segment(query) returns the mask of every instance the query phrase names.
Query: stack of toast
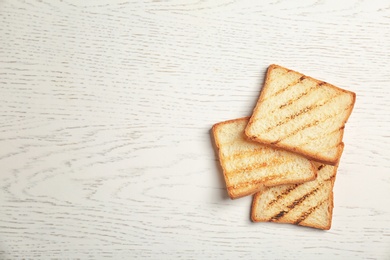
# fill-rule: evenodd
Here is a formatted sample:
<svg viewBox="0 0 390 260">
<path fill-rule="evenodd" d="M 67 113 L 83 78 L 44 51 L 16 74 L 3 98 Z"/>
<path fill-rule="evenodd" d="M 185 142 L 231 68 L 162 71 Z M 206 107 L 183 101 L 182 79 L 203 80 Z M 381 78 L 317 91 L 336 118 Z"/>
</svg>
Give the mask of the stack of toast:
<svg viewBox="0 0 390 260">
<path fill-rule="evenodd" d="M 333 205 L 333 188 L 338 165 L 344 146 L 343 140 L 344 126 L 352 111 L 356 97 L 355 93 L 340 88 L 277 65 L 271 65 L 268 69 L 264 85 L 257 103 L 251 116 L 217 123 L 212 128 L 215 142 L 227 189 L 230 198 L 234 199 L 249 195 L 253 195 L 251 218 L 254 222 L 271 222 L 288 223 L 327 230 L 331 228 Z"/>
</svg>

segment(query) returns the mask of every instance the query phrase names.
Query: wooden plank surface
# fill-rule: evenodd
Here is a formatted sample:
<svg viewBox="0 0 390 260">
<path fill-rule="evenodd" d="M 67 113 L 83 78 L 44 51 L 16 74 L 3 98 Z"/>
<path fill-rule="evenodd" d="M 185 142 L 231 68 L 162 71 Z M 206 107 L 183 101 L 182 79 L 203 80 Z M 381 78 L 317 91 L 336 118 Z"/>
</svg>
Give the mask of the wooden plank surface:
<svg viewBox="0 0 390 260">
<path fill-rule="evenodd" d="M 230 1 L 152 1 L 102 0 L 98 1 L 42 0 L 38 1 L 2 0 L 0 7 L 0 259 L 139 259 L 390 259 L 390 76 L 390 3 L 386 1 Z M 250 197 L 234 200 L 228 199 L 224 182 L 210 137 L 210 129 L 213 123 L 250 115 L 259 94 L 266 69 L 273 62 L 358 93 L 356 104 L 345 130 L 345 147 L 335 185 L 335 204 L 332 229 L 326 232 L 297 226 L 268 223 L 252 223 L 249 218 Z"/>
</svg>

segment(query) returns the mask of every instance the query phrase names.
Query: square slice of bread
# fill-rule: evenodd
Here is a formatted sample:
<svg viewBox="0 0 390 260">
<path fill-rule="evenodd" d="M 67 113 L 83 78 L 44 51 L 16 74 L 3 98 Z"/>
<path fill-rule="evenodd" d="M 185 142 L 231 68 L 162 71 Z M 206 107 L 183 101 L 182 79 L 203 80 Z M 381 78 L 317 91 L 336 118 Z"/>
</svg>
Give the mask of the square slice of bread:
<svg viewBox="0 0 390 260">
<path fill-rule="evenodd" d="M 222 168 L 229 196 L 233 199 L 241 197 L 255 193 L 264 185 L 270 186 L 284 184 L 298 183 L 315 179 L 317 172 L 312 162 L 302 156 L 289 152 L 278 149 L 274 149 L 249 140 L 245 135 L 244 130 L 249 120 L 249 117 L 226 121 L 214 125 L 212 129 L 219 157 L 219 161 Z"/>
<path fill-rule="evenodd" d="M 254 195 L 251 212 L 251 217 L 254 222 L 270 222 L 287 223 L 327 230 L 331 227 L 333 207 L 333 188 L 337 170 L 337 166 L 326 165 L 319 163 L 315 163 L 318 171 L 316 180 L 300 184 L 288 185 L 282 185 L 271 187 L 263 187 L 259 192 Z"/>
<path fill-rule="evenodd" d="M 258 142 L 300 154 L 310 159 L 332 165 L 336 165 L 340 159 L 343 148 L 342 140 L 345 124 L 351 113 L 355 102 L 356 95 L 354 93 L 304 75 L 277 65 L 271 65 L 268 69 L 264 86 L 245 132 L 249 138 Z"/>
</svg>

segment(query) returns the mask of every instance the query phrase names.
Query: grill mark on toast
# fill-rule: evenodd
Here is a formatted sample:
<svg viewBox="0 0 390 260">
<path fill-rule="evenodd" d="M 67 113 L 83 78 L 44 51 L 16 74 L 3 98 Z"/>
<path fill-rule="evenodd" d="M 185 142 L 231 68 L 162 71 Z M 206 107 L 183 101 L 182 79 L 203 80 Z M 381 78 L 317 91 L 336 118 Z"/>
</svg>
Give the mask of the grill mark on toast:
<svg viewBox="0 0 390 260">
<path fill-rule="evenodd" d="M 249 157 L 258 154 L 267 149 L 270 149 L 266 147 L 261 147 L 263 148 L 258 148 L 251 150 L 244 151 L 240 151 L 231 155 L 225 157 L 226 160 L 231 160 L 240 158 Z"/>
<path fill-rule="evenodd" d="M 304 125 L 295 130 L 287 135 L 278 139 L 277 141 L 271 142 L 271 144 L 276 144 L 280 142 L 285 139 L 286 139 L 295 135 L 299 132 L 307 128 L 309 128 L 315 125 L 317 125 L 323 121 L 320 122 L 319 120 L 316 120 L 312 122 Z M 330 116 L 325 119 L 327 119 L 331 118 Z"/>
<path fill-rule="evenodd" d="M 321 86 L 327 83 L 325 82 L 321 81 L 323 82 L 319 82 L 313 86 L 312 86 L 305 92 L 299 95 L 298 97 L 291 99 L 285 103 L 279 106 L 279 109 L 281 109 L 292 104 L 293 103 L 297 101 L 303 97 L 311 93 L 312 91 L 312 90 L 316 89 Z M 306 76 L 302 76 L 302 77 L 298 79 L 298 81 L 293 85 L 297 85 L 300 82 L 307 78 Z M 277 96 L 275 95 L 271 95 L 271 96 L 267 98 L 267 99 Z M 278 110 L 274 110 L 270 112 L 271 114 Z M 279 91 L 274 94 L 280 94 L 280 89 Z M 283 89 L 281 90 L 286 90 L 287 89 Z M 281 91 L 283 92 L 285 91 Z"/>
<path fill-rule="evenodd" d="M 283 120 L 279 122 L 274 126 L 268 128 L 264 131 L 267 133 L 274 129 L 275 128 L 287 123 L 288 121 L 293 119 L 300 115 L 301 115 L 308 112 L 313 109 L 320 106 L 321 105 L 310 105 L 312 106 L 307 106 L 304 108 L 300 110 L 294 114 L 291 115 L 287 117 Z"/>
<path fill-rule="evenodd" d="M 297 188 L 300 184 L 295 184 L 290 186 L 280 194 L 278 194 L 276 198 L 267 204 L 269 205 L 265 206 L 268 208 L 277 202 L 281 200 L 292 191 Z"/>
<path fill-rule="evenodd" d="M 248 187 L 250 185 L 255 185 L 262 184 L 267 182 L 281 177 L 281 175 L 279 174 L 275 174 L 262 178 L 264 179 L 258 180 L 254 180 L 243 182 L 229 186 L 228 189 L 235 189 L 244 187 Z M 289 175 L 290 173 L 291 172 L 287 173 Z"/>
<path fill-rule="evenodd" d="M 224 142 L 220 142 L 220 145 L 223 147 L 235 145 L 238 142 L 249 142 L 251 141 L 246 138 L 241 138 L 243 139 L 238 139 L 241 141 L 237 141 L 237 139 L 236 139 L 229 141 Z"/>
<path fill-rule="evenodd" d="M 299 198 L 295 200 L 287 206 L 288 211 L 284 210 L 280 211 L 280 212 L 269 219 L 269 221 L 276 221 L 291 211 L 292 209 L 301 204 L 309 197 L 316 193 L 324 184 L 325 183 L 320 183 L 320 184 L 309 192 Z"/>
<path fill-rule="evenodd" d="M 316 169 L 319 171 L 324 167 L 326 166 L 323 164 L 321 165 Z"/>
<path fill-rule="evenodd" d="M 340 130 L 345 127 L 341 127 L 343 128 L 338 128 L 329 133 L 321 134 L 323 135 L 317 135 L 313 138 L 308 138 L 307 137 L 308 141 L 301 143 L 299 143 L 295 146 L 299 147 L 303 146 L 313 141 L 314 140 L 316 140 L 324 137 L 325 136 L 332 135 L 336 132 L 340 131 Z M 331 118 L 332 117 L 328 117 L 324 120 L 320 122 L 322 123 Z M 335 114 L 334 116 L 336 116 Z"/>
<path fill-rule="evenodd" d="M 287 85 L 286 87 L 279 90 L 261 101 L 265 102 L 264 101 L 277 96 L 284 92 L 290 88 L 301 82 L 302 80 L 306 78 L 306 76 L 301 76 L 299 79 L 292 82 Z M 285 74 L 286 74 L 289 72 L 287 71 Z"/>
<path fill-rule="evenodd" d="M 309 112 L 314 109 L 321 107 L 325 105 L 342 94 L 343 93 L 337 93 L 337 94 L 331 97 L 324 102 L 320 104 L 315 104 L 304 107 L 294 114 L 290 115 L 286 117 L 281 121 L 280 121 L 274 126 L 272 126 L 266 129 L 265 132 L 266 134 L 275 128 L 287 123 L 288 121 L 293 119 L 308 112 Z"/>
<path fill-rule="evenodd" d="M 277 140 L 273 142 L 270 143 L 272 144 L 276 144 L 280 142 L 285 139 L 286 139 L 295 135 L 299 132 L 306 129 L 324 122 L 328 120 L 329 119 L 341 114 L 346 110 L 350 108 L 348 108 L 338 113 L 325 117 L 323 120 L 316 120 L 302 126 L 292 132 L 291 132 L 285 136 L 280 138 Z M 338 129 L 334 131 L 338 131 L 340 129 Z M 316 140 L 317 138 L 313 139 L 311 140 Z M 336 95 L 335 97 L 339 96 L 340 95 Z M 328 101 L 332 100 L 330 99 L 326 101 Z M 326 104 L 323 104 L 320 106 L 324 105 Z M 329 135 L 330 133 L 326 134 Z M 305 144 L 309 142 L 304 143 Z M 329 102 L 325 102 L 327 103 Z"/>
<path fill-rule="evenodd" d="M 287 163 L 292 161 L 294 159 L 286 160 L 282 160 L 278 158 L 275 158 L 268 162 L 263 162 L 250 165 L 243 167 L 238 168 L 228 172 L 232 175 L 239 173 L 237 172 L 250 171 L 251 171 L 265 167 L 272 167 L 283 163 Z"/>
<path fill-rule="evenodd" d="M 326 199 L 324 200 L 318 204 L 310 208 L 306 211 L 302 213 L 298 219 L 292 224 L 294 224 L 298 225 L 303 221 L 311 214 L 321 206 L 323 206 L 321 205 L 329 199 Z"/>
<path fill-rule="evenodd" d="M 335 179 L 335 175 L 332 175 L 332 176 L 324 180 L 324 182 L 334 181 L 333 180 Z"/>
<path fill-rule="evenodd" d="M 319 84 L 315 84 L 315 85 L 311 87 L 303 93 L 302 93 L 297 97 L 289 100 L 285 103 L 279 106 L 279 109 L 281 109 L 292 104 L 300 99 L 305 96 L 309 94 L 314 90 L 318 88 L 320 86 Z M 273 113 L 277 110 L 274 110 L 270 113 Z"/>
<path fill-rule="evenodd" d="M 319 86 L 321 86 L 327 84 L 327 82 L 321 81 L 316 84 Z"/>
<path fill-rule="evenodd" d="M 290 210 L 291 210 L 295 207 L 300 205 L 303 202 L 309 197 L 318 191 L 323 185 L 324 184 L 322 184 L 313 189 L 309 192 L 307 193 L 303 196 L 295 200 L 290 204 L 286 207 Z"/>
<path fill-rule="evenodd" d="M 286 214 L 289 212 L 287 211 L 283 210 L 281 211 L 277 214 L 271 218 L 268 220 L 272 222 L 274 221 L 277 221 L 278 220 Z"/>
</svg>

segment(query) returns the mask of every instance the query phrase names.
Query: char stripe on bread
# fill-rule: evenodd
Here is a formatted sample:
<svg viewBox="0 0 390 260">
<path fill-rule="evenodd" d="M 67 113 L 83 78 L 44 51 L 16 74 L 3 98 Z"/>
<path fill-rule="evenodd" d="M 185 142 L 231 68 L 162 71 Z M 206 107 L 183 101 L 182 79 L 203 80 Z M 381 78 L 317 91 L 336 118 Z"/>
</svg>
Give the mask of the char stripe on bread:
<svg viewBox="0 0 390 260">
<path fill-rule="evenodd" d="M 289 212 L 287 211 L 283 210 L 281 211 L 277 214 L 269 219 L 268 221 L 272 221 L 270 222 L 276 221 L 282 217 L 287 213 Z"/>
<path fill-rule="evenodd" d="M 311 196 L 317 192 L 320 188 L 321 187 L 317 187 L 313 189 L 308 193 L 307 193 L 301 197 L 297 199 L 294 200 L 291 204 L 287 205 L 287 208 L 291 210 L 292 209 L 297 206 L 298 206 L 305 200 L 310 196 Z"/>
<path fill-rule="evenodd" d="M 292 137 L 303 130 L 304 130 L 311 127 L 315 127 L 315 126 L 328 120 L 343 114 L 344 112 L 348 110 L 349 109 L 344 109 L 344 110 L 335 114 L 326 116 L 323 120 L 316 120 L 313 122 L 303 125 L 300 126 L 292 132 L 282 137 L 280 137 L 277 141 L 270 143 L 272 144 L 276 144 L 284 139 Z M 340 126 L 342 127 L 339 127 L 335 130 L 333 132 L 324 134 L 325 135 L 329 135 L 344 129 L 344 126 Z M 321 135 L 318 135 L 314 137 L 316 138 L 312 138 L 309 140 L 315 140 L 321 137 Z M 304 144 L 308 142 L 306 142 L 298 145 L 297 146 L 303 145 Z"/>
<path fill-rule="evenodd" d="M 308 218 L 308 216 L 314 212 L 326 202 L 328 200 L 323 200 L 323 201 L 316 205 L 310 208 L 306 211 L 302 213 L 300 217 L 292 224 L 294 224 L 298 225 L 307 218 Z"/>
<path fill-rule="evenodd" d="M 296 185 L 290 185 L 286 187 L 285 191 L 284 191 L 280 194 L 273 200 L 268 203 L 267 208 L 268 208 L 274 204 L 281 200 L 291 192 L 299 186 L 299 184 L 294 184 Z"/>
<path fill-rule="evenodd" d="M 279 90 L 271 95 L 262 101 L 264 101 L 268 99 L 273 98 L 288 90 L 289 88 L 294 86 L 300 82 L 305 78 L 303 75 L 302 77 L 294 81 L 289 83 L 288 85 L 287 83 L 287 86 Z"/>
<path fill-rule="evenodd" d="M 311 87 L 305 92 L 304 92 L 297 97 L 294 98 L 289 100 L 284 104 L 280 105 L 279 108 L 280 109 L 293 104 L 296 101 L 309 94 L 315 90 L 319 87 L 327 83 L 325 82 L 321 81 L 323 82 L 319 82 L 315 85 Z M 274 97 L 275 97 L 282 92 L 283 92 L 289 88 L 294 86 L 302 81 L 301 78 L 307 78 L 304 76 L 302 76 L 299 81 L 295 84 L 292 84 L 290 85 L 282 91 L 281 92 L 279 91 L 273 95 L 271 96 Z M 272 113 L 276 112 L 276 110 L 274 110 L 270 113 Z"/>
<path fill-rule="evenodd" d="M 256 170 L 267 167 L 267 171 L 271 171 L 272 167 L 276 167 L 282 165 L 280 164 L 286 163 L 293 162 L 293 159 L 286 159 L 282 160 L 279 158 L 272 158 L 270 160 L 243 166 L 239 165 L 238 164 L 237 168 L 230 169 L 232 174 L 238 174 L 241 172 L 249 173 Z M 252 156 L 256 155 L 256 153 L 252 153 Z"/>
<path fill-rule="evenodd" d="M 305 92 L 304 92 L 297 97 L 294 98 L 289 100 L 285 103 L 279 106 L 279 109 L 281 109 L 291 105 L 295 102 L 307 95 L 311 93 L 313 90 L 319 88 L 317 87 L 319 86 L 315 85 Z M 277 111 L 276 109 L 271 112 L 272 113 L 278 112 Z"/>
<path fill-rule="evenodd" d="M 239 151 L 231 155 L 226 156 L 226 158 L 230 160 L 242 158 L 249 156 L 253 156 L 261 153 L 265 151 L 263 150 L 269 149 L 266 147 L 262 147 L 260 148 L 256 148 L 252 150 L 246 151 Z"/>
<path fill-rule="evenodd" d="M 280 179 L 280 174 L 273 174 L 275 175 L 270 175 L 265 178 L 261 180 L 252 181 L 244 182 L 234 185 L 234 188 L 243 188 L 249 185 L 258 184 L 260 186 L 265 186 L 263 185 L 265 181 L 270 182 L 268 181 L 277 180 L 279 177 Z M 289 172 L 288 174 L 294 174 L 293 172 Z"/>
<path fill-rule="evenodd" d="M 320 108 L 328 103 L 332 101 L 332 99 L 336 98 L 341 95 L 339 94 L 337 94 L 328 99 L 324 102 L 319 104 L 316 104 L 308 105 L 300 109 L 299 111 L 289 115 L 282 120 L 278 122 L 277 123 L 276 125 L 272 126 L 271 126 L 265 130 L 265 133 L 269 132 L 275 129 L 276 128 L 281 126 L 287 123 L 291 120 L 304 114 L 312 111 L 312 110 Z M 317 120 L 316 120 L 317 123 L 322 122 Z M 292 102 L 297 100 L 290 100 Z M 314 125 L 316 124 L 312 124 L 310 125 Z M 256 121 L 258 120 L 253 120 Z"/>
<path fill-rule="evenodd" d="M 337 127 L 339 128 L 333 130 L 331 131 L 333 132 L 320 134 L 313 137 L 307 137 L 302 143 L 298 143 L 297 145 L 298 147 L 303 146 L 308 143 L 314 140 L 320 139 L 326 136 L 337 134 L 339 131 L 344 129 L 344 126 L 341 127 Z M 296 133 L 305 129 L 313 126 L 319 123 L 319 122 L 315 121 L 318 122 L 310 125 L 311 126 L 303 127 L 286 136 L 281 138 L 279 141 L 294 136 Z"/>
</svg>

